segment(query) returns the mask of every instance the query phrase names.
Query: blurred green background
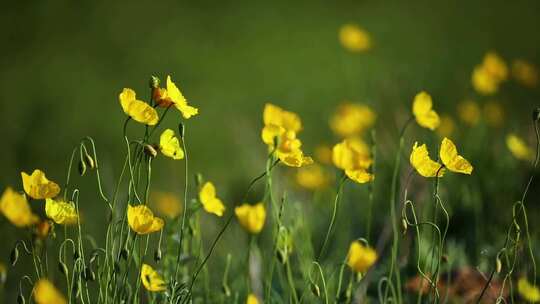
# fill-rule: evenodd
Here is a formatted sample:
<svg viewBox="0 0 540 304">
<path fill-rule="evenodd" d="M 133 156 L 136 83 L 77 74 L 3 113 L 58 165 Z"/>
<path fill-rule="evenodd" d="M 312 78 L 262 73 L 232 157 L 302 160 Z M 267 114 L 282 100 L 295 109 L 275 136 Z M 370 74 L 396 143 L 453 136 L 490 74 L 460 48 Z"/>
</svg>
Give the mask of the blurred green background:
<svg viewBox="0 0 540 304">
<path fill-rule="evenodd" d="M 0 112 L 2 147 L 0 151 L 0 189 L 10 185 L 21 191 L 20 170 L 30 172 L 35 168 L 43 169 L 52 180 L 64 183 L 69 154 L 82 136 L 92 136 L 96 141 L 105 187 L 110 192 L 121 167 L 125 151 L 121 127 L 125 117 L 116 98 L 124 86 L 134 89 L 147 101 L 149 75 L 164 77 L 170 73 L 190 103 L 199 108 L 200 115 L 186 122 L 186 136 L 192 172 L 201 172 L 216 184 L 228 204 L 240 198 L 234 190 L 242 188 L 263 169 L 266 149 L 259 139 L 264 103 L 271 102 L 298 113 L 304 122 L 303 138 L 308 155 L 321 142 L 336 143 L 328 127 L 328 118 L 340 101 L 349 100 L 367 103 L 378 112 L 377 133 L 382 164 L 393 157 L 397 128 L 408 117 L 413 96 L 420 90 L 427 90 L 433 97 L 437 112 L 454 114 L 457 103 L 465 98 L 478 99 L 470 84 L 470 72 L 488 50 L 495 50 L 505 59 L 523 58 L 534 63 L 540 63 L 540 1 L 282 1 L 170 1 L 14 1 L 4 4 L 0 14 L 0 34 L 2 38 L 0 80 Z M 472 180 L 496 192 L 482 192 L 480 200 L 515 200 L 528 171 L 517 173 L 516 178 L 501 185 L 494 178 L 512 171 L 494 169 L 496 161 L 509 159 L 502 136 L 508 130 L 521 134 L 533 144 L 530 120 L 531 108 L 538 103 L 539 89 L 528 90 L 509 83 L 496 98 L 508 111 L 504 128 L 491 134 L 491 140 L 483 141 L 489 129 L 462 130 L 462 140 L 458 145 L 472 160 L 487 169 Z M 350 22 L 359 24 L 372 35 L 373 49 L 361 54 L 353 54 L 343 49 L 338 40 L 339 26 Z M 181 194 L 183 164 L 161 159 L 156 161 L 154 187 Z M 88 186 L 81 204 L 100 204 L 96 214 L 87 207 L 90 229 L 97 229 L 105 209 L 95 193 L 95 181 L 89 178 L 78 181 Z M 175 129 L 180 115 L 174 110 L 164 124 Z M 416 129 L 412 134 L 423 141 L 429 132 Z M 384 187 L 379 187 L 381 205 L 387 200 Z M 388 182 L 388 174 L 381 170 L 380 186 Z M 7 260 L 8 249 L 2 251 L 1 260 Z M 508 216 L 495 220 L 507 225 Z M 506 201 L 504 213 L 508 215 L 509 205 Z"/>
</svg>

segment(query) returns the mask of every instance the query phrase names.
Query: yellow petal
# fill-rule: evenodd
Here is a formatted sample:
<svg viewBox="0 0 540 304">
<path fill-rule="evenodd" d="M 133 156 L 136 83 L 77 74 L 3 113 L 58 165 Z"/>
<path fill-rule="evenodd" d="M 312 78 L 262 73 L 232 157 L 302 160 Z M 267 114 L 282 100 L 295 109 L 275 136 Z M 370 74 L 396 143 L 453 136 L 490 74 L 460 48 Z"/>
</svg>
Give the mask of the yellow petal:
<svg viewBox="0 0 540 304">
<path fill-rule="evenodd" d="M 220 217 L 222 216 L 225 210 L 225 207 L 223 203 L 220 199 L 216 197 L 216 192 L 215 187 L 212 183 L 208 181 L 201 188 L 199 195 L 199 199 L 205 210 L 209 213 L 214 214 Z"/>
<path fill-rule="evenodd" d="M 302 128 L 302 124 L 300 118 L 297 114 L 283 109 L 273 104 L 267 103 L 263 111 L 263 121 L 265 126 L 269 125 L 273 125 L 284 128 L 287 131 L 299 132 Z"/>
<path fill-rule="evenodd" d="M 60 224 L 65 224 L 67 225 L 76 224 L 78 220 L 78 217 L 75 206 L 71 203 L 67 203 L 62 201 L 56 201 L 52 199 L 46 199 L 45 210 L 47 217 L 54 221 L 55 223 Z"/>
<path fill-rule="evenodd" d="M 531 284 L 528 281 L 525 277 L 521 277 L 518 281 L 517 287 L 519 295 L 525 300 L 532 303 L 540 302 L 540 290 L 538 287 Z"/>
<path fill-rule="evenodd" d="M 177 217 L 181 214 L 182 210 L 182 205 L 180 201 L 176 195 L 172 193 L 160 192 L 153 192 L 151 196 L 151 201 L 156 208 L 159 213 L 171 219 L 173 219 Z"/>
<path fill-rule="evenodd" d="M 32 211 L 25 196 L 21 194 L 16 192 L 11 188 L 7 187 L 3 193 L 0 199 L 0 210 L 9 221 L 14 225 L 18 227 L 24 227 L 32 225 L 38 222 L 39 219 Z"/>
<path fill-rule="evenodd" d="M 141 123 L 152 126 L 152 125 L 156 125 L 159 120 L 159 117 L 155 109 L 145 102 L 136 99 L 136 95 L 134 91 L 128 88 L 124 88 L 122 92 L 119 95 L 119 100 L 124 112 L 134 120 Z"/>
<path fill-rule="evenodd" d="M 259 301 L 257 297 L 253 294 L 249 294 L 246 301 L 246 304 L 259 304 Z"/>
<path fill-rule="evenodd" d="M 45 173 L 40 170 L 35 169 L 30 176 L 24 172 L 21 172 L 22 179 L 23 183 L 23 187 L 26 193 L 31 197 L 35 199 L 41 199 L 52 198 L 56 196 L 60 191 L 60 187 L 55 183 L 51 181 L 46 178 Z"/>
<path fill-rule="evenodd" d="M 151 209 L 144 205 L 132 206 L 128 204 L 127 213 L 128 223 L 131 229 L 139 234 L 147 234 L 161 230 L 164 224 L 162 219 L 155 217 Z"/>
<path fill-rule="evenodd" d="M 143 285 L 148 291 L 157 292 L 166 290 L 165 282 L 161 276 L 150 266 L 146 264 L 143 264 L 141 270 L 141 275 L 140 275 Z"/>
<path fill-rule="evenodd" d="M 342 46 L 346 49 L 352 52 L 360 52 L 368 50 L 371 48 L 371 39 L 369 33 L 357 25 L 353 24 L 346 24 L 340 28 L 339 33 L 339 39 Z"/>
<path fill-rule="evenodd" d="M 345 170 L 346 175 L 352 180 L 357 183 L 361 184 L 369 182 L 374 180 L 374 175 L 370 173 L 363 169 L 357 169 L 355 170 Z"/>
<path fill-rule="evenodd" d="M 540 78 L 539 74 L 538 69 L 535 65 L 531 64 L 531 63 L 521 59 L 518 59 L 513 62 L 512 67 L 512 74 L 514 78 L 519 83 L 524 86 L 531 88 L 537 87 Z"/>
<path fill-rule="evenodd" d="M 317 164 L 312 164 L 298 169 L 296 176 L 296 181 L 300 186 L 310 190 L 315 190 L 323 188 L 327 186 L 330 180 L 330 176 L 323 168 L 323 167 Z"/>
<path fill-rule="evenodd" d="M 364 273 L 376 262 L 377 258 L 377 254 L 375 250 L 370 247 L 365 245 L 358 241 L 355 241 L 351 243 L 347 257 L 347 264 L 355 271 L 360 273 Z"/>
<path fill-rule="evenodd" d="M 442 177 L 444 173 L 444 168 L 443 170 L 442 165 L 434 161 L 430 158 L 428 152 L 427 147 L 424 143 L 419 147 L 417 142 L 415 142 L 410 156 L 410 163 L 416 170 L 419 174 L 425 177 L 433 177 L 437 176 L 437 171 L 439 177 Z"/>
<path fill-rule="evenodd" d="M 64 297 L 49 280 L 45 279 L 41 279 L 34 285 L 34 297 L 36 304 L 66 304 L 67 302 Z"/>
<path fill-rule="evenodd" d="M 416 95 L 413 101 L 413 114 L 418 124 L 423 127 L 433 130 L 437 128 L 440 123 L 440 119 L 438 115 L 432 108 L 432 99 L 430 95 L 424 91 L 422 91 Z"/>
<path fill-rule="evenodd" d="M 262 130 L 261 133 L 261 138 L 265 144 L 266 144 L 270 147 L 274 147 L 275 142 L 274 142 L 276 137 L 278 138 L 282 136 L 285 132 L 285 128 L 275 125 L 265 125 Z"/>
<path fill-rule="evenodd" d="M 367 106 L 363 104 L 355 104 L 346 102 L 340 105 L 330 120 L 330 127 L 338 136 L 346 138 L 351 136 L 358 135 L 374 124 L 376 119 L 376 114 Z"/>
<path fill-rule="evenodd" d="M 161 152 L 166 156 L 176 160 L 183 159 L 184 157 L 184 152 L 180 146 L 179 139 L 175 135 L 174 131 L 170 129 L 166 129 L 160 136 L 160 142 L 159 147 Z"/>
<path fill-rule="evenodd" d="M 266 211 L 262 202 L 255 205 L 244 204 L 235 208 L 235 214 L 241 226 L 249 232 L 253 234 L 258 234 L 262 229 L 264 225 L 266 217 Z"/>
<path fill-rule="evenodd" d="M 479 93 L 483 95 L 493 95 L 498 91 L 499 83 L 496 78 L 492 77 L 486 69 L 482 66 L 476 66 L 473 71 L 471 78 L 472 84 L 475 90 Z"/>
<path fill-rule="evenodd" d="M 506 144 L 512 155 L 518 159 L 528 161 L 528 160 L 532 160 L 534 156 L 532 151 L 525 142 L 525 141 L 518 137 L 517 135 L 513 134 L 508 134 L 506 138 Z"/>
<path fill-rule="evenodd" d="M 472 173 L 473 169 L 472 165 L 464 158 L 458 154 L 457 149 L 454 143 L 448 138 L 444 138 L 441 144 L 440 151 L 440 158 L 445 166 L 451 171 L 459 173 L 470 174 Z"/>
<path fill-rule="evenodd" d="M 187 101 L 169 75 L 167 77 L 166 84 L 168 97 L 172 100 L 176 107 L 181 113 L 185 119 L 189 119 L 189 118 L 198 114 L 198 109 L 194 107 L 188 105 Z"/>
</svg>

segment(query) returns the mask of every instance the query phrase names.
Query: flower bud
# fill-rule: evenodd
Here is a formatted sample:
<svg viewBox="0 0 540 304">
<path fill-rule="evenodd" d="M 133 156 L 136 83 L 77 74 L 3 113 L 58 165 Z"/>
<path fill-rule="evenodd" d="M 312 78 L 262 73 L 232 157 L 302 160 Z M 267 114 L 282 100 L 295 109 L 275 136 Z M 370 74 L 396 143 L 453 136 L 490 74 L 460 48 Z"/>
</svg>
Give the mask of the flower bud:
<svg viewBox="0 0 540 304">
<path fill-rule="evenodd" d="M 500 256 L 497 256 L 496 261 L 496 272 L 499 273 L 502 271 L 502 263 L 499 257 Z"/>
<path fill-rule="evenodd" d="M 179 134 L 182 140 L 184 138 L 185 132 L 185 126 L 181 123 L 179 123 L 178 130 L 179 130 Z"/>
<path fill-rule="evenodd" d="M 402 222 L 403 234 L 406 234 L 407 233 L 408 225 L 407 221 L 403 218 L 402 217 Z"/>
<path fill-rule="evenodd" d="M 122 259 L 127 260 L 129 255 L 129 251 L 125 248 L 124 247 L 121 251 L 120 255 Z"/>
<path fill-rule="evenodd" d="M 227 285 L 223 284 L 222 286 L 222 290 L 223 294 L 227 297 L 230 297 L 231 296 L 231 292 L 229 287 Z"/>
<path fill-rule="evenodd" d="M 95 274 L 90 267 L 86 267 L 84 273 L 84 277 L 85 281 L 95 281 L 96 277 Z"/>
<path fill-rule="evenodd" d="M 20 304 L 25 304 L 25 299 L 23 295 L 21 294 L 23 293 L 19 293 L 17 297 L 17 303 Z"/>
<path fill-rule="evenodd" d="M 74 253 L 73 260 L 75 261 L 79 259 L 80 257 L 80 255 L 78 251 L 75 251 Z"/>
<path fill-rule="evenodd" d="M 17 246 L 15 246 L 12 250 L 10 254 L 10 261 L 12 266 L 15 266 L 16 262 L 17 263 L 19 256 L 19 251 Z"/>
<path fill-rule="evenodd" d="M 68 275 L 68 269 L 65 263 L 64 263 L 60 261 L 58 264 L 58 266 L 60 273 L 61 273 L 65 276 L 67 277 Z"/>
<path fill-rule="evenodd" d="M 83 158 L 85 163 L 86 163 L 87 166 L 91 169 L 95 169 L 95 163 L 93 159 L 90 155 L 85 153 L 84 158 Z"/>
<path fill-rule="evenodd" d="M 161 261 L 162 257 L 162 253 L 161 248 L 159 248 L 155 251 L 154 256 L 155 263 L 156 261 L 157 263 Z"/>
<path fill-rule="evenodd" d="M 157 77 L 152 75 L 150 78 L 149 83 L 149 87 L 153 89 L 159 88 L 160 83 L 160 79 Z"/>
<path fill-rule="evenodd" d="M 318 285 L 314 283 L 310 283 L 310 287 L 311 291 L 316 297 L 320 297 L 321 293 L 320 295 L 320 289 Z"/>
<path fill-rule="evenodd" d="M 79 161 L 78 166 L 78 170 L 80 175 L 83 176 L 85 175 L 86 171 L 86 165 L 84 161 Z"/>
<path fill-rule="evenodd" d="M 147 156 L 155 158 L 157 155 L 157 150 L 151 145 L 148 144 L 144 146 L 144 150 Z"/>
</svg>

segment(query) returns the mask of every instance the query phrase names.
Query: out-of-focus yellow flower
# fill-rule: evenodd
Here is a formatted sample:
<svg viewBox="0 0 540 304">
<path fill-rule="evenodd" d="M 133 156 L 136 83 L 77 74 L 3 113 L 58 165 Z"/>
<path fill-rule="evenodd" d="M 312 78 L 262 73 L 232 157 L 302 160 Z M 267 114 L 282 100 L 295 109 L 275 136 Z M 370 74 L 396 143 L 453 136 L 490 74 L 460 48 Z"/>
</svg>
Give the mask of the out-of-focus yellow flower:
<svg viewBox="0 0 540 304">
<path fill-rule="evenodd" d="M 166 85 L 166 89 L 162 88 L 158 88 L 153 91 L 153 96 L 157 103 L 161 107 L 168 107 L 174 105 L 181 113 L 184 118 L 188 119 L 198 114 L 198 109 L 189 105 L 188 104 L 186 99 L 176 85 L 172 80 L 170 76 L 167 76 Z"/>
<path fill-rule="evenodd" d="M 340 105 L 339 105 L 336 111 L 330 119 L 330 128 L 339 136 L 346 138 L 354 135 L 358 135 L 375 123 L 376 115 L 367 105 L 346 102 Z"/>
<path fill-rule="evenodd" d="M 414 97 L 413 104 L 413 114 L 418 124 L 423 127 L 432 130 L 436 129 L 440 123 L 440 119 L 438 115 L 432 108 L 432 98 L 426 91 L 422 91 Z"/>
<path fill-rule="evenodd" d="M 500 84 L 508 78 L 508 67 L 502 58 L 494 52 L 488 52 L 484 57 L 482 64 L 475 67 L 472 74 L 472 78 L 471 78 L 473 86 L 477 92 L 483 95 L 491 95 L 497 92 Z"/>
<path fill-rule="evenodd" d="M 346 175 L 352 180 L 358 183 L 364 183 L 372 181 L 374 179 L 374 175 L 369 173 L 367 170 L 373 162 L 370 156 L 370 151 L 368 146 L 359 138 L 350 138 L 344 140 L 333 147 L 332 157 L 334 165 L 340 169 L 344 170 Z"/>
<path fill-rule="evenodd" d="M 442 162 L 446 168 L 453 172 L 467 174 L 471 174 L 473 170 L 472 166 L 465 158 L 458 154 L 457 149 L 454 143 L 449 139 L 445 137 L 442 141 L 440 149 L 440 158 Z"/>
<path fill-rule="evenodd" d="M 475 126 L 480 121 L 481 115 L 481 110 L 479 106 L 475 101 L 470 100 L 466 100 L 459 103 L 457 107 L 458 116 L 463 122 L 470 126 Z"/>
<path fill-rule="evenodd" d="M 349 51 L 354 52 L 360 52 L 368 50 L 371 48 L 371 39 L 369 34 L 367 31 L 355 24 L 346 24 L 341 27 L 339 31 L 339 39 L 342 46 Z"/>
<path fill-rule="evenodd" d="M 137 100 L 135 91 L 129 88 L 124 88 L 122 92 L 119 95 L 119 100 L 124 112 L 134 120 L 141 123 L 152 126 L 157 124 L 159 117 L 156 110 L 144 101 Z"/>
<path fill-rule="evenodd" d="M 45 239 L 48 235 L 51 229 L 51 224 L 49 220 L 42 220 L 38 222 L 35 227 L 35 234 L 38 238 L 43 239 Z"/>
<path fill-rule="evenodd" d="M 450 136 L 454 132 L 455 126 L 454 120 L 453 119 L 450 115 L 444 114 L 440 116 L 440 124 L 438 128 L 436 129 L 436 133 L 441 137 L 446 137 Z"/>
<path fill-rule="evenodd" d="M 249 294 L 247 298 L 246 304 L 259 304 L 259 301 L 257 297 L 253 294 Z"/>
<path fill-rule="evenodd" d="M 277 157 L 287 166 L 298 167 L 310 164 L 314 161 L 309 157 L 305 156 L 301 148 L 302 142 L 296 137 L 297 133 L 301 130 L 302 126 L 300 118 L 295 113 L 284 110 L 272 104 L 266 104 L 263 113 L 263 118 L 264 126 L 261 133 L 262 141 L 267 144 L 270 150 L 274 149 L 275 144 L 277 143 L 276 152 Z"/>
<path fill-rule="evenodd" d="M 416 170 L 419 174 L 425 177 L 436 177 L 434 176 L 442 177 L 444 174 L 444 170 L 443 166 L 429 157 L 429 153 L 425 144 L 418 146 L 418 142 L 415 142 L 412 151 L 410 155 L 410 163 Z"/>
<path fill-rule="evenodd" d="M 518 280 L 517 289 L 518 287 L 518 292 L 522 298 L 528 302 L 537 303 L 535 302 L 540 302 L 540 289 L 536 286 L 535 286 L 528 282 L 527 278 L 523 277 L 522 277 Z"/>
<path fill-rule="evenodd" d="M 517 82 L 524 86 L 528 87 L 533 88 L 537 86 L 539 81 L 539 73 L 537 67 L 531 63 L 521 59 L 515 59 L 512 64 L 512 75 Z"/>
<path fill-rule="evenodd" d="M 143 285 L 148 291 L 157 292 L 166 290 L 165 282 L 158 272 L 154 270 L 151 266 L 143 263 L 140 276 Z"/>
<path fill-rule="evenodd" d="M 493 101 L 489 101 L 491 102 L 487 102 L 484 106 L 484 116 L 487 124 L 492 127 L 500 127 L 504 122 L 505 116 L 505 112 L 503 107 L 499 102 Z"/>
<path fill-rule="evenodd" d="M 375 250 L 370 247 L 365 245 L 359 241 L 353 241 L 350 246 L 347 259 L 347 263 L 355 272 L 364 273 L 376 262 L 377 258 L 377 254 Z"/>
<path fill-rule="evenodd" d="M 222 216 L 225 209 L 223 202 L 216 196 L 216 190 L 214 185 L 210 182 L 206 182 L 201 188 L 199 194 L 199 199 L 205 210 L 209 213 L 215 214 L 220 217 Z"/>
<path fill-rule="evenodd" d="M 506 144 L 512 155 L 518 159 L 527 161 L 532 159 L 534 157 L 533 152 L 522 138 L 519 137 L 515 134 L 511 133 L 506 136 Z"/>
<path fill-rule="evenodd" d="M 78 216 L 74 205 L 72 202 L 68 203 L 63 201 L 58 201 L 51 199 L 46 199 L 45 210 L 47 217 L 54 221 L 55 223 L 67 225 L 76 224 L 78 220 Z"/>
<path fill-rule="evenodd" d="M 184 157 L 184 152 L 180 146 L 179 139 L 175 135 L 174 131 L 170 129 L 166 129 L 160 136 L 160 140 L 159 147 L 160 151 L 166 156 L 176 160 L 183 159 Z"/>
<path fill-rule="evenodd" d="M 255 234 L 260 233 L 264 225 L 266 217 L 266 211 L 264 205 L 265 204 L 261 202 L 255 205 L 244 204 L 235 208 L 235 214 L 241 226 L 250 233 Z"/>
<path fill-rule="evenodd" d="M 60 191 L 60 187 L 55 182 L 48 180 L 44 172 L 41 171 L 41 170 L 35 169 L 30 176 L 26 172 L 21 172 L 23 187 L 26 193 L 31 197 L 35 199 L 41 199 L 52 198 L 56 196 Z"/>
<path fill-rule="evenodd" d="M 151 209 L 144 205 L 130 206 L 132 205 L 128 204 L 127 215 L 128 223 L 132 230 L 139 234 L 147 234 L 159 231 L 163 228 L 164 222 L 161 218 L 155 217 Z"/>
<path fill-rule="evenodd" d="M 324 164 L 331 164 L 332 162 L 332 149 L 331 147 L 327 145 L 321 144 L 315 148 L 315 157 L 319 163 Z"/>
<path fill-rule="evenodd" d="M 14 225 L 18 227 L 24 227 L 32 225 L 38 222 L 39 218 L 32 211 L 25 196 L 22 194 L 15 192 L 11 187 L 7 187 L 3 193 L 0 199 L 0 210 L 9 221 Z"/>
<path fill-rule="evenodd" d="M 182 206 L 180 201 L 177 196 L 171 193 L 161 192 L 153 192 L 152 195 L 152 203 L 156 208 L 159 213 L 160 214 L 169 218 L 173 219 L 180 215 L 182 211 Z"/>
<path fill-rule="evenodd" d="M 49 280 L 45 279 L 41 279 L 34 285 L 34 299 L 37 304 L 63 304 L 68 303 L 64 297 Z"/>
<path fill-rule="evenodd" d="M 325 171 L 323 167 L 319 165 L 314 163 L 314 164 L 300 168 L 296 174 L 296 182 L 302 187 L 313 191 L 316 190 L 321 189 L 327 186 L 330 180 L 329 176 Z"/>
</svg>

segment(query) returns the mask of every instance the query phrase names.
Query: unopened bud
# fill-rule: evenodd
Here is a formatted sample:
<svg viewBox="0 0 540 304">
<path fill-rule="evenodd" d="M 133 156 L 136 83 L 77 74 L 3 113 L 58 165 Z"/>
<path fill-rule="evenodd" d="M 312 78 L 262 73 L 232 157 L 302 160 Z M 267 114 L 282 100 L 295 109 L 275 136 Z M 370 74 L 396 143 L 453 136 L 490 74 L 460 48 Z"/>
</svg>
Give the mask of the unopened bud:
<svg viewBox="0 0 540 304">
<path fill-rule="evenodd" d="M 496 272 L 499 273 L 502 271 L 502 263 L 499 257 L 497 255 L 496 262 Z"/>
<path fill-rule="evenodd" d="M 403 234 L 406 234 L 408 228 L 408 224 L 406 220 L 403 218 L 402 217 L 402 222 Z"/>
<path fill-rule="evenodd" d="M 79 259 L 80 257 L 80 255 L 78 251 L 75 251 L 74 254 L 73 260 L 75 261 Z"/>
<path fill-rule="evenodd" d="M 540 121 L 540 107 L 537 107 L 537 108 L 533 110 L 532 118 L 534 122 L 539 121 Z"/>
<path fill-rule="evenodd" d="M 83 176 L 85 175 L 86 171 L 86 165 L 84 161 L 79 161 L 78 166 L 78 170 L 80 175 Z"/>
<path fill-rule="evenodd" d="M 90 169 L 94 169 L 95 167 L 95 162 L 92 157 L 88 154 L 85 154 L 83 159 L 86 164 Z"/>
<path fill-rule="evenodd" d="M 183 139 L 185 134 L 185 126 L 181 123 L 179 123 L 178 128 L 180 137 L 182 138 L 180 139 Z"/>
<path fill-rule="evenodd" d="M 227 285 L 223 284 L 222 286 L 222 290 L 223 294 L 227 297 L 230 297 L 231 296 L 231 292 L 229 287 Z"/>
<path fill-rule="evenodd" d="M 149 83 L 149 87 L 154 89 L 159 88 L 160 83 L 160 79 L 157 77 L 152 75 L 150 78 Z"/>
<path fill-rule="evenodd" d="M 311 283 L 310 286 L 311 291 L 316 297 L 320 297 L 320 289 L 318 285 L 314 283 Z"/>
<path fill-rule="evenodd" d="M 65 263 L 64 263 L 60 261 L 58 265 L 59 270 L 63 275 L 67 277 L 68 275 L 68 269 Z"/>
<path fill-rule="evenodd" d="M 156 262 L 160 262 L 162 258 L 162 253 L 161 248 L 159 248 L 155 251 L 154 256 L 155 263 Z"/>
<path fill-rule="evenodd" d="M 16 262 L 17 263 L 19 256 L 19 251 L 17 246 L 15 246 L 11 252 L 10 255 L 10 261 L 12 266 L 15 266 Z"/>
<path fill-rule="evenodd" d="M 124 247 L 121 251 L 120 255 L 122 259 L 126 260 L 128 259 L 129 251 L 125 248 Z"/>
<path fill-rule="evenodd" d="M 84 279 L 87 281 L 95 281 L 96 277 L 95 274 L 90 267 L 86 267 L 85 271 L 84 272 Z"/>
<path fill-rule="evenodd" d="M 24 297 L 20 292 L 17 297 L 17 303 L 20 304 L 25 304 L 25 299 Z"/>
<path fill-rule="evenodd" d="M 156 157 L 157 155 L 157 151 L 152 145 L 148 145 L 148 144 L 144 146 L 144 150 L 147 156 L 152 157 Z"/>
<path fill-rule="evenodd" d="M 285 253 L 283 251 L 279 250 L 276 252 L 276 256 L 279 262 L 283 264 L 287 261 L 287 257 Z"/>
</svg>

